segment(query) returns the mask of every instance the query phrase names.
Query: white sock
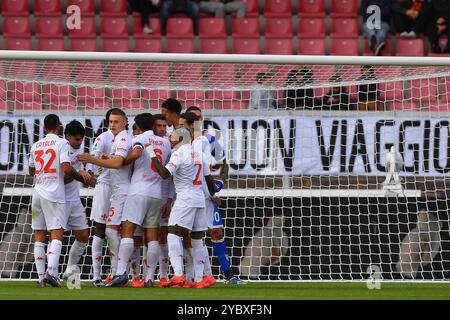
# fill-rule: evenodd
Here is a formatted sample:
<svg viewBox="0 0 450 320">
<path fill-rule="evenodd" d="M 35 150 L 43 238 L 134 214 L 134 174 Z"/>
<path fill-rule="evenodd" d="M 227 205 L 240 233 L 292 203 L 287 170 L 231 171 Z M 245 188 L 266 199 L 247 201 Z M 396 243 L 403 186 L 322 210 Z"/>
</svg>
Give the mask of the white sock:
<svg viewBox="0 0 450 320">
<path fill-rule="evenodd" d="M 133 238 L 122 238 L 120 244 L 120 246 L 118 256 L 117 272 L 111 274 L 115 275 L 121 275 L 125 273 L 126 273 L 130 258 L 134 250 L 134 242 Z"/>
<path fill-rule="evenodd" d="M 168 247 L 167 243 L 163 244 L 159 244 L 160 248 L 159 265 L 160 279 L 164 278 L 168 279 L 169 260 Z"/>
<path fill-rule="evenodd" d="M 130 262 L 133 279 L 139 279 L 140 277 L 140 272 L 141 256 L 140 247 L 134 247 L 134 249 L 130 259 L 131 259 L 131 262 Z"/>
<path fill-rule="evenodd" d="M 206 245 L 203 245 L 204 255 L 204 262 L 205 260 L 204 269 L 204 273 L 206 276 L 213 277 L 212 272 L 210 258 L 208 249 Z"/>
<path fill-rule="evenodd" d="M 68 265 L 67 265 L 65 273 L 70 274 L 68 273 L 72 273 L 75 269 L 80 260 L 83 253 L 88 243 L 84 243 L 77 240 L 75 240 L 70 249 L 69 254 Z"/>
<path fill-rule="evenodd" d="M 34 258 L 37 274 L 38 272 L 39 282 L 43 279 L 45 272 L 46 255 L 45 248 L 45 243 L 39 242 L 35 242 L 34 247 Z"/>
<path fill-rule="evenodd" d="M 154 281 L 154 276 L 160 254 L 159 242 L 157 241 L 149 241 L 147 247 L 148 247 L 147 254 L 147 269 L 146 280 L 149 280 Z"/>
<path fill-rule="evenodd" d="M 204 248 L 203 240 L 201 239 L 191 239 L 192 247 L 192 251 L 194 270 L 194 281 L 198 283 L 202 281 L 204 273 L 205 256 L 203 246 Z"/>
<path fill-rule="evenodd" d="M 143 256 L 142 254 L 143 262 L 143 272 L 144 278 L 146 277 L 147 273 L 147 267 L 148 269 L 147 262 L 147 252 L 148 250 L 146 245 L 145 244 L 143 251 Z"/>
<path fill-rule="evenodd" d="M 183 275 L 183 247 L 181 237 L 171 233 L 168 233 L 167 239 L 168 241 L 168 246 L 170 261 L 174 270 L 174 275 L 178 276 Z"/>
<path fill-rule="evenodd" d="M 120 243 L 120 239 L 119 232 L 116 230 L 110 228 L 106 228 L 106 237 L 108 241 L 111 261 L 111 275 L 117 275 L 118 256 Z M 125 268 L 126 270 L 126 265 Z"/>
<path fill-rule="evenodd" d="M 57 240 L 56 239 L 51 241 L 50 245 L 50 249 L 48 251 L 48 265 L 47 269 L 50 274 L 56 277 L 58 277 L 58 272 L 59 262 L 62 246 L 62 242 L 59 240 Z"/>
<path fill-rule="evenodd" d="M 92 253 L 93 275 L 93 280 L 96 280 L 101 279 L 101 266 L 103 254 L 103 239 L 94 235 L 92 243 Z"/>
<path fill-rule="evenodd" d="M 192 253 L 192 248 L 185 248 L 185 268 L 186 280 L 190 282 L 192 282 L 194 277 L 194 263 Z"/>
</svg>

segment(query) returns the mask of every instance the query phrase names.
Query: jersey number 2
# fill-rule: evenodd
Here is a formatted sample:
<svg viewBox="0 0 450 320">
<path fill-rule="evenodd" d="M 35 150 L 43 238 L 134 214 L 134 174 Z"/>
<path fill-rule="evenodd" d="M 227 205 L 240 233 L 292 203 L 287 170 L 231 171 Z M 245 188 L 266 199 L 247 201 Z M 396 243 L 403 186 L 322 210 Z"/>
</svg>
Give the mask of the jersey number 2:
<svg viewBox="0 0 450 320">
<path fill-rule="evenodd" d="M 193 184 L 196 185 L 202 185 L 202 181 L 200 180 L 199 179 L 202 168 L 202 164 L 198 163 L 194 164 L 195 167 L 197 167 L 197 171 L 195 177 L 194 181 L 193 179 Z"/>
<path fill-rule="evenodd" d="M 56 153 L 54 149 L 48 149 L 45 153 L 50 155 L 50 157 L 46 163 L 42 157 L 44 154 L 44 150 L 37 150 L 34 152 L 35 156 L 35 160 L 40 164 L 40 169 L 35 173 L 38 174 L 43 170 L 45 174 L 51 174 L 56 173 L 56 169 L 52 167 L 54 161 L 56 157 Z"/>
</svg>

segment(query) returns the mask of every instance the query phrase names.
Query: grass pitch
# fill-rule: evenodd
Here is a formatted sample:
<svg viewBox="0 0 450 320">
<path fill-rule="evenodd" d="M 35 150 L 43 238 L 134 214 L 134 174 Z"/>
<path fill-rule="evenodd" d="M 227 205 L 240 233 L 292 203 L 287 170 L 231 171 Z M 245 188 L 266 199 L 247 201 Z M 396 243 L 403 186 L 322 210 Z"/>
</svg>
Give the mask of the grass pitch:
<svg viewBox="0 0 450 320">
<path fill-rule="evenodd" d="M 368 290 L 365 282 L 345 282 L 252 282 L 245 285 L 235 286 L 218 283 L 212 287 L 204 289 L 140 288 L 125 287 L 121 288 L 100 288 L 92 287 L 90 282 L 84 282 L 82 288 L 78 290 L 70 290 L 66 287 L 64 281 L 62 288 L 39 288 L 35 282 L 19 282 L 9 281 L 0 283 L 0 300 L 7 300 L 112 300 L 236 300 L 282 300 L 371 300 L 450 300 L 450 283 L 381 283 L 381 289 Z"/>
</svg>

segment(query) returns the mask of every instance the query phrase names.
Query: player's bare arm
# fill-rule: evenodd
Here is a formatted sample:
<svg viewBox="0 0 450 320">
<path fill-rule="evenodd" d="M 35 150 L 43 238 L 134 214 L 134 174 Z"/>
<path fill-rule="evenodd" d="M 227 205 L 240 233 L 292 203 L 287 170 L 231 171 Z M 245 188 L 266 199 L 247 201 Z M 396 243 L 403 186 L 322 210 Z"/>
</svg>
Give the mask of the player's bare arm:
<svg viewBox="0 0 450 320">
<path fill-rule="evenodd" d="M 157 172 L 161 177 L 163 179 L 167 179 L 171 177 L 171 173 L 163 166 L 156 156 L 156 153 L 151 159 L 154 166 Z"/>
<path fill-rule="evenodd" d="M 125 165 L 127 165 L 135 161 L 142 156 L 142 148 L 139 146 L 137 146 L 133 148 L 131 152 L 130 152 L 125 160 Z"/>
<path fill-rule="evenodd" d="M 229 172 L 229 166 L 225 159 L 224 159 L 222 164 L 220 166 L 220 177 L 223 182 L 226 182 L 228 178 Z"/>
<path fill-rule="evenodd" d="M 106 168 L 115 169 L 119 169 L 126 165 L 125 160 L 126 159 L 120 156 L 114 156 L 110 158 L 107 159 L 97 158 L 87 153 L 85 153 L 78 156 L 78 160 L 80 160 L 84 164 L 89 163 Z"/>
<path fill-rule="evenodd" d="M 90 180 L 85 180 L 85 178 L 78 173 L 70 164 L 71 163 L 62 163 L 61 166 L 61 168 L 65 175 L 73 177 L 73 179 L 81 182 L 86 184 L 90 182 Z"/>
<path fill-rule="evenodd" d="M 30 176 L 34 176 L 36 171 L 35 167 L 31 167 L 30 165 L 29 170 L 29 174 Z"/>
<path fill-rule="evenodd" d="M 215 191 L 214 180 L 212 176 L 213 175 L 208 175 L 204 177 L 207 184 L 208 190 L 212 198 L 216 197 L 215 196 Z"/>
</svg>

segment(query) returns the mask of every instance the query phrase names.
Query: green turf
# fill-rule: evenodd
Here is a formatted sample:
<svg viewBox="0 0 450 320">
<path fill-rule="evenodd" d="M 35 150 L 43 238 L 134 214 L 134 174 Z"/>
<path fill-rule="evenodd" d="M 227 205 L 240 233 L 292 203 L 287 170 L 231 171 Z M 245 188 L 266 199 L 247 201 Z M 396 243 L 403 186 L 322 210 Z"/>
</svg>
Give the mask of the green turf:
<svg viewBox="0 0 450 320">
<path fill-rule="evenodd" d="M 66 287 L 56 288 L 49 287 L 43 288 L 38 288 L 34 282 L 0 282 L 0 299 L 52 299 L 71 300 L 84 299 L 91 300 L 95 299 L 102 300 L 128 299 L 133 300 L 147 299 L 162 300 L 184 300 L 188 299 L 197 300 L 206 300 L 210 299 L 219 300 L 235 299 L 262 300 L 268 299 L 272 300 L 307 299 L 342 299 L 346 300 L 357 299 L 450 299 L 450 283 L 381 283 L 381 290 L 369 290 L 364 282 L 351 283 L 335 282 L 331 283 L 309 282 L 305 283 L 293 282 L 266 282 L 262 283 L 254 282 L 239 286 L 232 286 L 219 283 L 212 287 L 206 289 L 136 288 L 127 287 L 123 288 L 96 288 L 87 283 L 79 290 L 70 290 Z"/>
</svg>

